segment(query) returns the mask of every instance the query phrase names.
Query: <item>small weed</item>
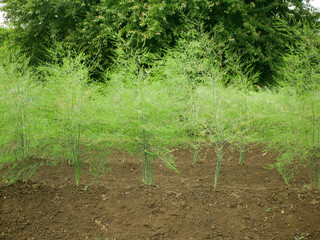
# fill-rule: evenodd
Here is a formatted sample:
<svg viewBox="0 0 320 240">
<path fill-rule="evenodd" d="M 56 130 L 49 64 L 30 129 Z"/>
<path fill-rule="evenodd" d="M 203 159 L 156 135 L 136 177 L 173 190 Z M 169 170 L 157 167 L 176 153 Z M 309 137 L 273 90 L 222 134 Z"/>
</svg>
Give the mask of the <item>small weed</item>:
<svg viewBox="0 0 320 240">
<path fill-rule="evenodd" d="M 3 232 L 1 233 L 1 237 L 7 237 L 11 238 L 13 236 L 11 234 L 7 234 Z"/>
<path fill-rule="evenodd" d="M 302 234 L 295 236 L 294 240 L 299 240 L 304 239 L 304 233 L 300 233 Z"/>
</svg>

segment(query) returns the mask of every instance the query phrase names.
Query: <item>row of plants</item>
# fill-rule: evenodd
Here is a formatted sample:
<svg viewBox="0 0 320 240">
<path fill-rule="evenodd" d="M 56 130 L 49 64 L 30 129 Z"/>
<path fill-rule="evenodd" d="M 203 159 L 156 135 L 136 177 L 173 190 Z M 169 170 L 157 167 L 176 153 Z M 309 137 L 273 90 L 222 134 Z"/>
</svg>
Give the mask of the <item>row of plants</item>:
<svg viewBox="0 0 320 240">
<path fill-rule="evenodd" d="M 223 165 L 223 159 L 228 143 L 239 148 L 239 167 L 245 164 L 245 154 L 249 142 L 260 142 L 276 151 L 277 162 L 271 166 L 277 168 L 288 185 L 299 168 L 308 168 L 312 187 L 320 188 L 319 145 L 320 139 L 319 122 L 320 106 L 319 83 L 319 66 L 316 61 L 319 57 L 318 40 L 309 36 L 313 32 L 295 32 L 304 36 L 304 40 L 285 57 L 286 63 L 281 69 L 281 86 L 276 89 L 259 89 L 255 84 L 259 76 L 252 73 L 251 65 L 244 66 L 241 60 L 241 54 L 234 53 L 221 57 L 227 45 L 218 41 L 203 32 L 200 27 L 182 38 L 175 48 L 168 51 L 161 60 L 155 61 L 156 56 L 140 48 L 135 49 L 119 41 L 114 68 L 105 74 L 109 81 L 105 84 L 90 83 L 89 73 L 91 69 L 85 64 L 86 56 L 77 54 L 58 44 L 50 50 L 51 64 L 45 63 L 35 69 L 28 67 L 28 60 L 22 56 L 16 56 L 7 49 L 1 48 L 0 81 L 0 161 L 3 181 L 9 184 L 21 178 L 25 180 L 33 174 L 39 166 L 46 163 L 55 164 L 66 160 L 74 169 L 75 184 L 80 185 L 82 166 L 88 163 L 94 176 L 108 172 L 109 155 L 113 148 L 139 157 L 142 168 L 142 180 L 147 185 L 153 184 L 154 160 L 161 160 L 171 169 L 178 172 L 171 150 L 174 146 L 191 147 L 194 152 L 194 162 L 199 161 L 199 153 L 202 144 L 214 145 L 217 155 L 217 161 L 213 187 L 217 187 L 220 169 Z M 89 149 L 101 154 L 100 158 L 84 157 Z M 230 76 L 236 84 L 227 87 L 223 85 Z M 152 67 L 145 64 L 150 58 L 156 63 Z M 219 36 L 219 27 L 213 36 Z"/>
</svg>

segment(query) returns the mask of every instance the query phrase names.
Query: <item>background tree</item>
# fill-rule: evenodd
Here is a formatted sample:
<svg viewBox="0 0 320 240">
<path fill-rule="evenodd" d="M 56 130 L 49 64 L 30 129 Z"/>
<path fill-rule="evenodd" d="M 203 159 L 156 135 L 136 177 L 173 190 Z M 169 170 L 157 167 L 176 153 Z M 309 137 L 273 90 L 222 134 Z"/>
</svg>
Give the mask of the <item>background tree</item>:
<svg viewBox="0 0 320 240">
<path fill-rule="evenodd" d="M 8 40 L 8 37 L 10 30 L 6 28 L 0 27 L 0 47 L 3 46 L 4 43 L 7 38 Z"/>
<path fill-rule="evenodd" d="M 10 36 L 12 42 L 20 47 L 21 51 L 30 57 L 30 64 L 36 65 L 41 61 L 45 61 L 47 57 L 47 49 L 52 46 L 53 40 L 63 41 L 71 32 L 75 31 L 78 23 L 83 21 L 85 17 L 85 12 L 86 4 L 79 1 L 68 1 L 64 0 L 50 1 L 35 0 L 27 1 L 23 0 L 11 1 L 5 0 L 0 2 L 6 3 L 3 9 L 7 14 L 5 18 L 9 19 L 10 23 L 13 28 L 13 32 Z"/>
<path fill-rule="evenodd" d="M 66 0 L 47 1 L 39 0 L 0 0 L 1 3 L 6 3 L 3 10 L 7 13 L 6 17 L 14 28 L 10 38 L 13 43 L 20 47 L 21 51 L 29 56 L 31 64 L 36 65 L 41 61 L 48 61 L 46 50 L 51 47 L 54 40 L 67 44 L 72 48 L 85 53 L 91 67 L 94 78 L 100 78 L 102 73 L 111 66 L 117 54 L 116 50 L 121 38 L 121 44 L 125 44 L 133 48 L 145 48 L 154 53 L 164 54 L 166 49 L 174 47 L 184 31 L 189 31 L 195 21 L 203 26 L 206 33 L 210 32 L 218 24 L 225 28 L 220 37 L 228 43 L 228 51 L 232 53 L 236 51 L 241 54 L 243 63 L 253 62 L 254 74 L 260 72 L 260 84 L 272 83 L 283 55 L 287 50 L 286 45 L 294 43 L 294 39 L 284 34 L 276 28 L 275 18 L 285 19 L 290 24 L 291 19 L 309 22 L 311 27 L 319 28 L 319 13 L 307 3 L 301 0 L 249 0 L 232 1 L 228 0 L 196 0 L 192 1 L 176 0 L 139 0 L 135 1 L 129 0 L 114 1 L 110 0 L 76 0 L 72 1 Z"/>
<path fill-rule="evenodd" d="M 224 0 L 218 1 L 194 1 L 190 4 L 188 12 L 192 12 L 192 9 L 198 9 L 199 14 L 193 13 L 191 18 L 198 18 L 200 22 L 203 22 L 206 31 L 211 31 L 218 23 L 224 25 L 224 32 L 223 37 L 229 42 L 228 46 L 229 52 L 237 52 L 241 53 L 243 62 L 246 63 L 254 62 L 254 74 L 260 72 L 260 80 L 259 84 L 265 84 L 274 83 L 274 78 L 277 70 L 277 66 L 282 62 L 282 57 L 287 49 L 286 45 L 294 44 L 294 40 L 289 36 L 283 35 L 276 27 L 277 23 L 276 18 L 280 18 L 284 19 L 293 26 L 297 20 L 310 22 L 313 28 L 319 27 L 319 14 L 309 3 L 305 3 L 301 0 L 291 0 L 287 1 L 283 0 L 251 0 L 253 1 L 244 0 L 234 1 Z"/>
</svg>

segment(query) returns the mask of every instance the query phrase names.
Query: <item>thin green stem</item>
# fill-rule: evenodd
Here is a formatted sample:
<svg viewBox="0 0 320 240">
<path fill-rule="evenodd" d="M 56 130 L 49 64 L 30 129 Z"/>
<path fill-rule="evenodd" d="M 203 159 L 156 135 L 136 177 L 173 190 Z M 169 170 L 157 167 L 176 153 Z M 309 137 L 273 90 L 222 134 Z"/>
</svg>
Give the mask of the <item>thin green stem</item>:
<svg viewBox="0 0 320 240">
<path fill-rule="evenodd" d="M 220 170 L 223 158 L 223 152 L 224 144 L 219 142 L 218 141 L 216 145 L 217 147 L 217 157 L 218 157 L 216 169 L 215 174 L 214 188 L 218 187 L 217 186 L 219 173 L 220 173 Z"/>
</svg>

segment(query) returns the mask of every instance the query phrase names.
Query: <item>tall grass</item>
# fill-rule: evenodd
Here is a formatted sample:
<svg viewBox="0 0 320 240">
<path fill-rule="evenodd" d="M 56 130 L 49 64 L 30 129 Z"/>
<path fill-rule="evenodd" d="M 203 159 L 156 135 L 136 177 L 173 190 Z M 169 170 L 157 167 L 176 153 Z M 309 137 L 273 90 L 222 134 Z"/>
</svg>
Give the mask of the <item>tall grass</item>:
<svg viewBox="0 0 320 240">
<path fill-rule="evenodd" d="M 320 188 L 320 164 L 319 160 L 320 156 L 320 138 L 320 126 L 319 122 L 320 112 L 320 96 L 319 92 L 320 80 L 320 67 L 317 59 L 320 59 L 319 40 L 317 33 L 306 27 L 295 26 L 294 28 L 290 28 L 293 33 L 298 39 L 295 48 L 291 47 L 289 52 L 284 58 L 285 63 L 281 70 L 282 78 L 278 80 L 281 84 L 283 93 L 286 97 L 287 107 L 286 111 L 287 119 L 287 124 L 286 128 L 288 132 L 277 137 L 279 146 L 278 147 L 280 152 L 277 163 L 274 165 L 282 175 L 286 183 L 290 185 L 290 181 L 295 175 L 300 168 L 307 166 L 309 170 L 310 185 L 314 188 Z M 282 27 L 289 28 L 284 22 L 280 22 Z M 281 137 L 287 137 L 288 141 L 283 141 Z"/>
<path fill-rule="evenodd" d="M 223 64 L 221 56 L 226 47 L 224 42 L 221 42 L 217 39 L 211 39 L 207 36 L 204 36 L 203 40 L 204 50 L 206 54 L 206 57 L 210 60 L 209 64 L 209 68 L 207 73 L 209 77 L 210 86 L 211 90 L 211 108 L 208 113 L 210 114 L 204 121 L 207 130 L 207 134 L 215 145 L 217 156 L 217 163 L 215 173 L 214 184 L 214 188 L 216 188 L 218 183 L 218 179 L 223 159 L 225 149 L 225 145 L 228 140 L 230 130 L 232 126 L 232 123 L 228 121 L 224 113 L 228 106 L 228 100 L 219 92 L 222 88 L 222 79 L 225 74 L 221 66 Z M 223 29 L 216 28 L 214 35 L 216 38 Z"/>
<path fill-rule="evenodd" d="M 28 67 L 28 63 L 27 59 L 23 57 L 18 57 L 14 52 L 9 52 L 1 51 L 0 62 L 0 110 L 2 122 L 0 126 L 0 139 L 1 153 L 0 151 L 1 162 L 10 164 L 6 172 L 3 177 L 4 181 L 9 184 L 17 180 L 21 176 L 24 181 L 34 173 L 38 165 L 41 165 L 41 161 L 31 161 L 31 157 L 37 157 L 38 148 L 42 123 L 37 113 L 40 101 L 37 95 L 39 91 L 39 87 L 34 83 L 32 76 L 32 71 Z"/>
<path fill-rule="evenodd" d="M 85 55 L 77 55 L 72 52 L 57 48 L 53 51 L 52 64 L 44 63 L 38 70 L 38 79 L 34 79 L 34 69 L 29 69 L 27 62 L 24 58 L 14 58 L 9 54 L 1 54 L 0 73 L 0 133 L 1 163 L 10 165 L 4 180 L 10 183 L 22 176 L 24 180 L 33 173 L 36 165 L 30 164 L 35 158 L 40 166 L 44 160 L 65 161 L 72 165 L 76 185 L 80 184 L 82 166 L 85 162 L 97 174 L 102 174 L 109 152 L 115 148 L 120 149 L 124 156 L 128 153 L 138 156 L 142 167 L 142 180 L 147 185 L 154 184 L 155 162 L 160 158 L 169 168 L 178 171 L 171 150 L 177 146 L 191 146 L 193 153 L 193 162 L 199 161 L 200 142 L 215 145 L 217 160 L 213 187 L 217 187 L 220 170 L 222 165 L 227 143 L 236 144 L 240 151 L 239 164 L 243 166 L 247 147 L 250 142 L 262 142 L 277 152 L 277 162 L 272 166 L 278 169 L 288 185 L 299 168 L 308 167 L 311 185 L 319 188 L 319 151 L 320 147 L 319 112 L 319 66 L 316 61 L 319 57 L 318 42 L 312 42 L 316 38 L 309 32 L 295 33 L 302 38 L 284 59 L 286 64 L 281 68 L 282 73 L 281 86 L 275 90 L 265 88 L 258 91 L 251 90 L 257 78 L 252 72 L 250 66 L 244 66 L 241 62 L 241 54 L 228 54 L 226 42 L 218 38 L 222 28 L 218 28 L 212 38 L 202 32 L 200 27 L 186 33 L 174 49 L 168 50 L 162 58 L 142 50 L 137 50 L 127 47 L 120 40 L 115 65 L 106 74 L 107 81 L 98 85 L 89 82 L 89 71 L 85 65 Z M 226 86 L 227 78 L 233 78 L 234 86 Z M 100 153 L 99 160 L 94 157 Z"/>
<path fill-rule="evenodd" d="M 248 97 L 253 89 L 255 84 L 258 80 L 259 74 L 253 72 L 252 64 L 247 63 L 243 63 L 241 54 L 234 53 L 232 54 L 229 53 L 227 59 L 227 70 L 232 78 L 233 86 L 237 91 L 233 94 L 236 94 L 240 99 L 237 105 L 233 107 L 237 109 L 237 113 L 234 114 L 234 120 L 235 120 L 233 128 L 234 134 L 234 141 L 238 146 L 240 150 L 239 165 L 243 166 L 248 142 L 250 142 L 250 138 L 252 134 L 250 125 L 251 117 L 248 113 Z"/>
<path fill-rule="evenodd" d="M 60 147 L 61 155 L 62 156 L 68 159 L 68 163 L 73 167 L 75 182 L 78 186 L 80 182 L 82 160 L 81 159 L 81 144 L 90 143 L 90 139 L 85 139 L 83 134 L 86 130 L 88 119 L 94 116 L 90 108 L 90 105 L 94 91 L 94 88 L 88 84 L 89 76 L 89 71 L 83 62 L 84 62 L 84 56 L 80 55 L 74 57 L 72 53 L 62 49 L 57 49 L 61 52 L 53 52 L 53 60 L 56 55 L 66 54 L 67 56 L 52 62 L 52 64 L 46 64 L 40 68 L 41 72 L 45 79 L 45 85 L 43 89 L 47 103 L 53 114 L 49 120 L 51 128 L 55 129 L 54 137 L 58 137 L 56 144 Z"/>
<path fill-rule="evenodd" d="M 167 89 L 162 87 L 153 77 L 152 70 L 143 66 L 147 59 L 151 57 L 150 53 L 144 51 L 135 51 L 132 49 L 121 48 L 119 45 L 119 56 L 117 66 L 118 70 L 109 76 L 110 80 L 108 88 L 111 92 L 107 93 L 112 101 L 119 101 L 117 105 L 115 111 L 121 110 L 118 117 L 120 125 L 117 130 L 126 140 L 126 145 L 122 147 L 122 152 L 125 147 L 128 152 L 138 156 L 142 165 L 143 181 L 147 186 L 153 184 L 154 178 L 154 160 L 161 159 L 170 168 L 176 171 L 174 160 L 167 146 L 170 146 L 173 130 L 170 125 L 177 121 L 175 112 L 173 112 L 168 94 Z"/>
</svg>

